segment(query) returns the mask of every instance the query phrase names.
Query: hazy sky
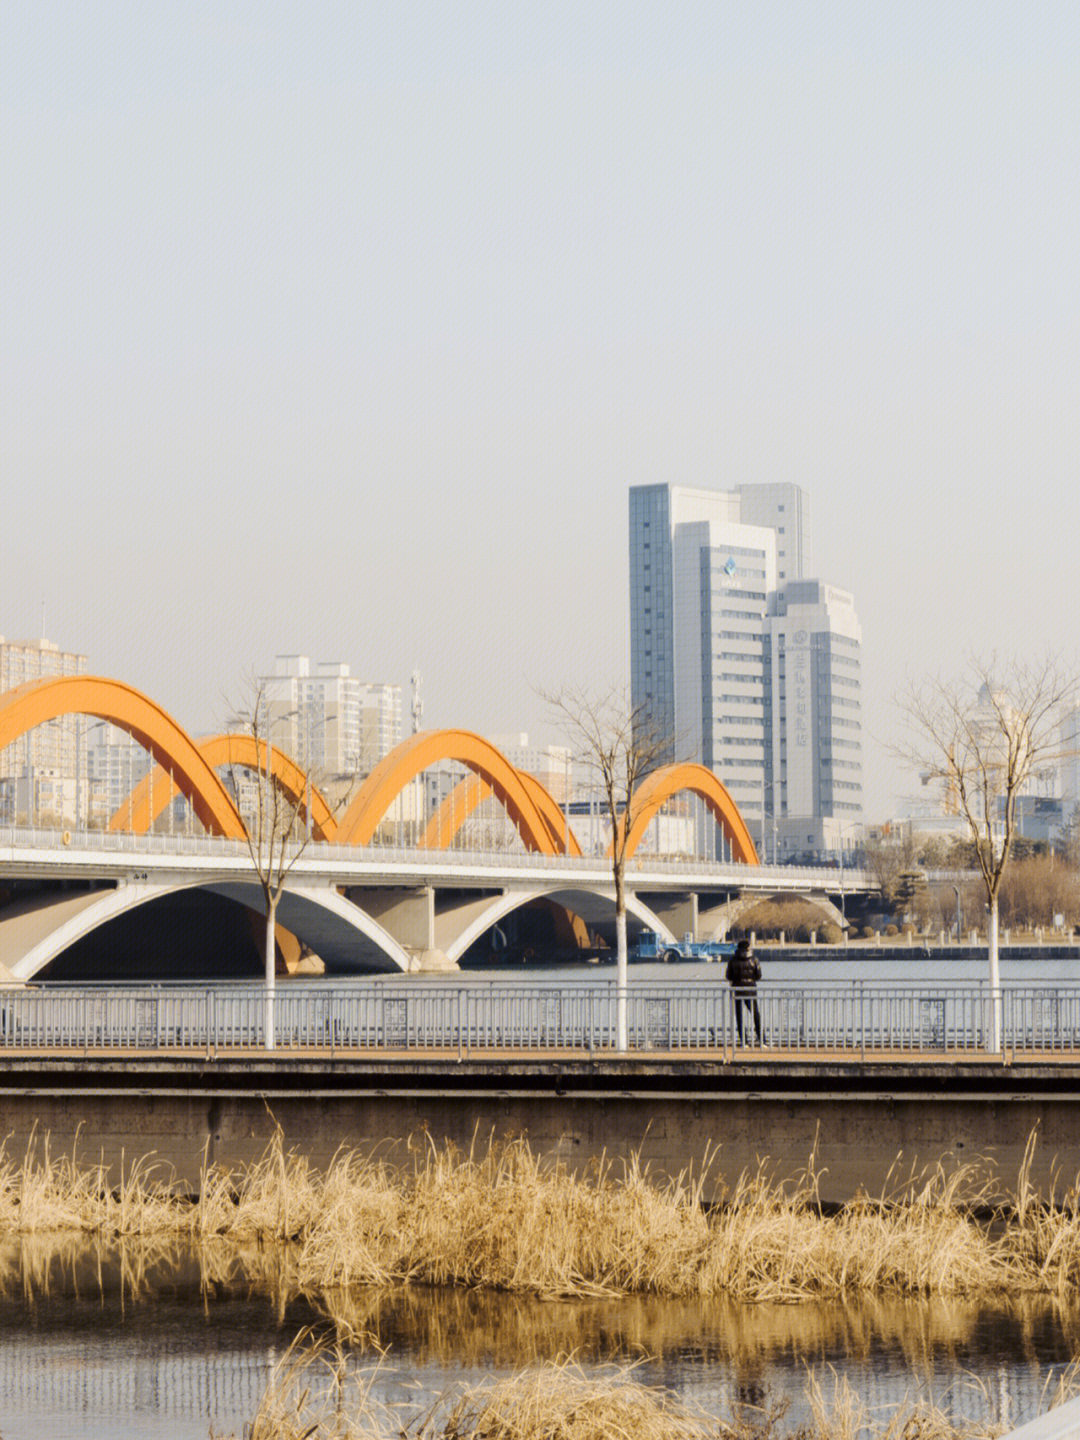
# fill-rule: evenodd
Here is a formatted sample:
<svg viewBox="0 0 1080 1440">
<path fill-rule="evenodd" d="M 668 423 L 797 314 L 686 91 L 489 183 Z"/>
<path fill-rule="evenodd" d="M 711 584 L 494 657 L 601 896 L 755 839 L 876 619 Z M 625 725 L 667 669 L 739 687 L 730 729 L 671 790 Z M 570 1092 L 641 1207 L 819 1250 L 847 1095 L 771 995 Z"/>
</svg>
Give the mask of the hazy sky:
<svg viewBox="0 0 1080 1440">
<path fill-rule="evenodd" d="M 1014 3 L 557 3 L 112 3 L 5 0 L 0 10 L 0 634 L 48 637 L 152 694 L 194 731 L 219 724 L 244 675 L 286 650 L 346 661 L 363 677 L 403 682 L 422 671 L 428 723 L 556 737 L 534 692 L 564 681 L 605 683 L 628 672 L 627 486 L 655 480 L 718 486 L 792 479 L 810 492 L 817 572 L 854 593 L 864 633 L 871 811 L 890 810 L 904 784 L 878 746 L 896 729 L 891 696 L 907 677 L 960 670 L 966 652 L 1060 651 L 1076 662 L 1080 580 L 1080 9 L 1073 0 Z"/>
</svg>

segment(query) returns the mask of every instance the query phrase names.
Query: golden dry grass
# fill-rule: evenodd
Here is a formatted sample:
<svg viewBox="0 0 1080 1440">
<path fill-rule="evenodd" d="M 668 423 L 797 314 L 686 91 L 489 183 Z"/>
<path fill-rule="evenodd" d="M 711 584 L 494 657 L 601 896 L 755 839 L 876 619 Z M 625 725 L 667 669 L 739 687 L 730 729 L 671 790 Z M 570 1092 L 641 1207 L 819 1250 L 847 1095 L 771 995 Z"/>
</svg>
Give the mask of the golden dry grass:
<svg viewBox="0 0 1080 1440">
<path fill-rule="evenodd" d="M 858 1198 L 835 1214 L 822 1213 L 812 1167 L 789 1181 L 778 1181 L 764 1168 L 738 1177 L 721 1206 L 708 1210 L 702 1202 L 709 1161 L 695 1175 L 656 1180 L 638 1162 L 604 1163 L 582 1176 L 541 1160 L 523 1139 L 475 1144 L 468 1154 L 422 1139 L 411 1165 L 396 1165 L 343 1148 L 324 1172 L 314 1170 L 303 1155 L 285 1149 L 280 1131 L 257 1163 L 238 1169 L 206 1166 L 195 1202 L 173 1191 L 170 1174 L 146 1157 L 127 1166 L 119 1185 L 112 1185 L 102 1165 L 51 1153 L 47 1136 L 36 1137 L 21 1157 L 0 1148 L 0 1236 L 56 1234 L 186 1241 L 217 1249 L 288 1244 L 296 1283 L 311 1289 L 403 1283 L 491 1288 L 562 1297 L 650 1294 L 789 1301 L 858 1292 L 908 1294 L 1072 1293 L 1080 1276 L 1080 1184 L 1044 1197 L 1034 1193 L 1029 1180 L 1035 1140 L 1011 1193 L 979 1165 L 937 1166 L 898 1181 L 886 1196 Z"/>
<path fill-rule="evenodd" d="M 916 1398 L 882 1411 L 872 1410 L 834 1370 L 824 1379 L 811 1373 L 807 1379 L 804 1409 L 811 1417 L 794 1429 L 786 1421 L 788 1406 L 783 1401 L 757 1407 L 737 1404 L 722 1416 L 711 1416 L 682 1403 L 666 1390 L 639 1382 L 633 1366 L 608 1365 L 587 1372 L 570 1356 L 528 1367 L 505 1378 L 460 1385 L 437 1398 L 426 1410 L 387 1407 L 373 1397 L 379 1365 L 365 1368 L 350 1364 L 346 1342 L 315 1339 L 303 1331 L 273 1375 L 253 1420 L 244 1429 L 248 1440 L 465 1440 L 980 1440 L 1000 1433 L 974 1421 L 957 1420 L 931 1401 Z M 1068 1373 L 1043 1393 L 1044 1410 L 1076 1393 L 1075 1373 Z"/>
</svg>

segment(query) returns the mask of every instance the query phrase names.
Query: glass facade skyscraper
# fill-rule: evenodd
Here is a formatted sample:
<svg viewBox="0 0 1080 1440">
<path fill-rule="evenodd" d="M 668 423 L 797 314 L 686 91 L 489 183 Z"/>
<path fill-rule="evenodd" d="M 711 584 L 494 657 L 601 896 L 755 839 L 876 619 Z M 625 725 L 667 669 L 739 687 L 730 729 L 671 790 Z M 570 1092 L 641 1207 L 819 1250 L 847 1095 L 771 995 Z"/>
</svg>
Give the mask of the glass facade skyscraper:
<svg viewBox="0 0 1080 1440">
<path fill-rule="evenodd" d="M 829 851 L 843 843 L 862 816 L 859 629 L 850 595 L 803 577 L 810 556 L 809 501 L 798 485 L 778 484 L 717 491 L 661 484 L 630 488 L 631 698 L 641 726 L 668 738 L 667 759 L 696 759 L 711 768 L 728 788 L 766 855 Z"/>
</svg>

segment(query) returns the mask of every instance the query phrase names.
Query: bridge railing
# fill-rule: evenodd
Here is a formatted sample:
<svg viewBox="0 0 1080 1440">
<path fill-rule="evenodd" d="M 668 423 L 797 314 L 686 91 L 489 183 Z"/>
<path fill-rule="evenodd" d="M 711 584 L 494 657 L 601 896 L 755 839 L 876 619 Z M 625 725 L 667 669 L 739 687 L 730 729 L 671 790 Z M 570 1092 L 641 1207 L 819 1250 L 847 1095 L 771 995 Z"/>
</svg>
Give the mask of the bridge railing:
<svg viewBox="0 0 1080 1440">
<path fill-rule="evenodd" d="M 285 983 L 274 992 L 271 1017 L 267 992 L 259 985 L 65 986 L 0 991 L 0 1051 L 180 1051 L 214 1056 L 264 1047 L 268 1017 L 272 1018 L 277 1052 L 455 1051 L 459 1054 L 510 1050 L 595 1053 L 614 1047 L 616 1000 L 615 982 L 445 984 L 361 980 L 344 983 Z M 771 1054 L 949 1055 L 981 1053 L 992 1033 L 995 1002 L 1000 1008 L 1004 1059 L 1024 1052 L 1080 1054 L 1080 985 L 1002 986 L 996 998 L 980 984 L 882 986 L 862 982 L 807 986 L 761 985 L 756 998 L 762 1038 L 758 1043 L 753 1007 L 737 1003 L 726 983 L 630 984 L 628 998 L 630 1050 L 732 1056 L 751 1046 Z"/>
</svg>

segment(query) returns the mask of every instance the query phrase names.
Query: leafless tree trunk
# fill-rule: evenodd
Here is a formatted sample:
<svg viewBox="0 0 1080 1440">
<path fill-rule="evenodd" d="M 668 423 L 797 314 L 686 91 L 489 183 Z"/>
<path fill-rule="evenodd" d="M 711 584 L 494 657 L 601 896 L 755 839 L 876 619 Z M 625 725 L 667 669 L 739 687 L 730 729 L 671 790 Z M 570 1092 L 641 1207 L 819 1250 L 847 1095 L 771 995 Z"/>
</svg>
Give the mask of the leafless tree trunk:
<svg viewBox="0 0 1080 1440">
<path fill-rule="evenodd" d="M 1022 662 L 1002 663 L 973 659 L 960 682 L 931 681 L 908 691 L 901 701 L 913 738 L 898 752 L 929 780 L 942 783 L 946 800 L 967 824 L 986 897 L 990 1001 L 989 1049 L 1001 1050 L 1002 1028 L 999 952 L 999 896 L 1015 836 L 1018 799 L 1037 770 L 1062 758 L 1059 715 L 1077 694 L 1077 678 L 1064 676 L 1049 659 L 1033 666 Z"/>
<path fill-rule="evenodd" d="M 245 809 L 239 805 L 252 864 L 263 892 L 266 911 L 264 943 L 264 964 L 266 1003 L 265 1048 L 275 1049 L 276 948 L 276 911 L 290 873 L 310 842 L 312 829 L 306 821 L 312 786 L 310 773 L 297 797 L 289 798 L 274 781 L 269 702 L 265 687 L 253 682 L 251 707 L 239 713 L 233 722 L 254 740 L 259 769 L 255 772 L 254 805 Z M 227 765 L 231 784 L 239 803 L 241 792 L 240 766 L 231 762 Z"/>
<path fill-rule="evenodd" d="M 628 970 L 626 883 L 627 842 L 637 816 L 637 791 L 641 781 L 670 755 L 671 737 L 658 735 L 648 721 L 644 707 L 633 707 L 623 689 L 613 689 L 599 697 L 569 689 L 542 696 L 558 717 L 574 751 L 575 762 L 597 784 L 603 795 L 606 814 L 612 833 L 611 861 L 615 903 L 616 958 L 616 1049 L 628 1050 L 627 994 Z"/>
</svg>

